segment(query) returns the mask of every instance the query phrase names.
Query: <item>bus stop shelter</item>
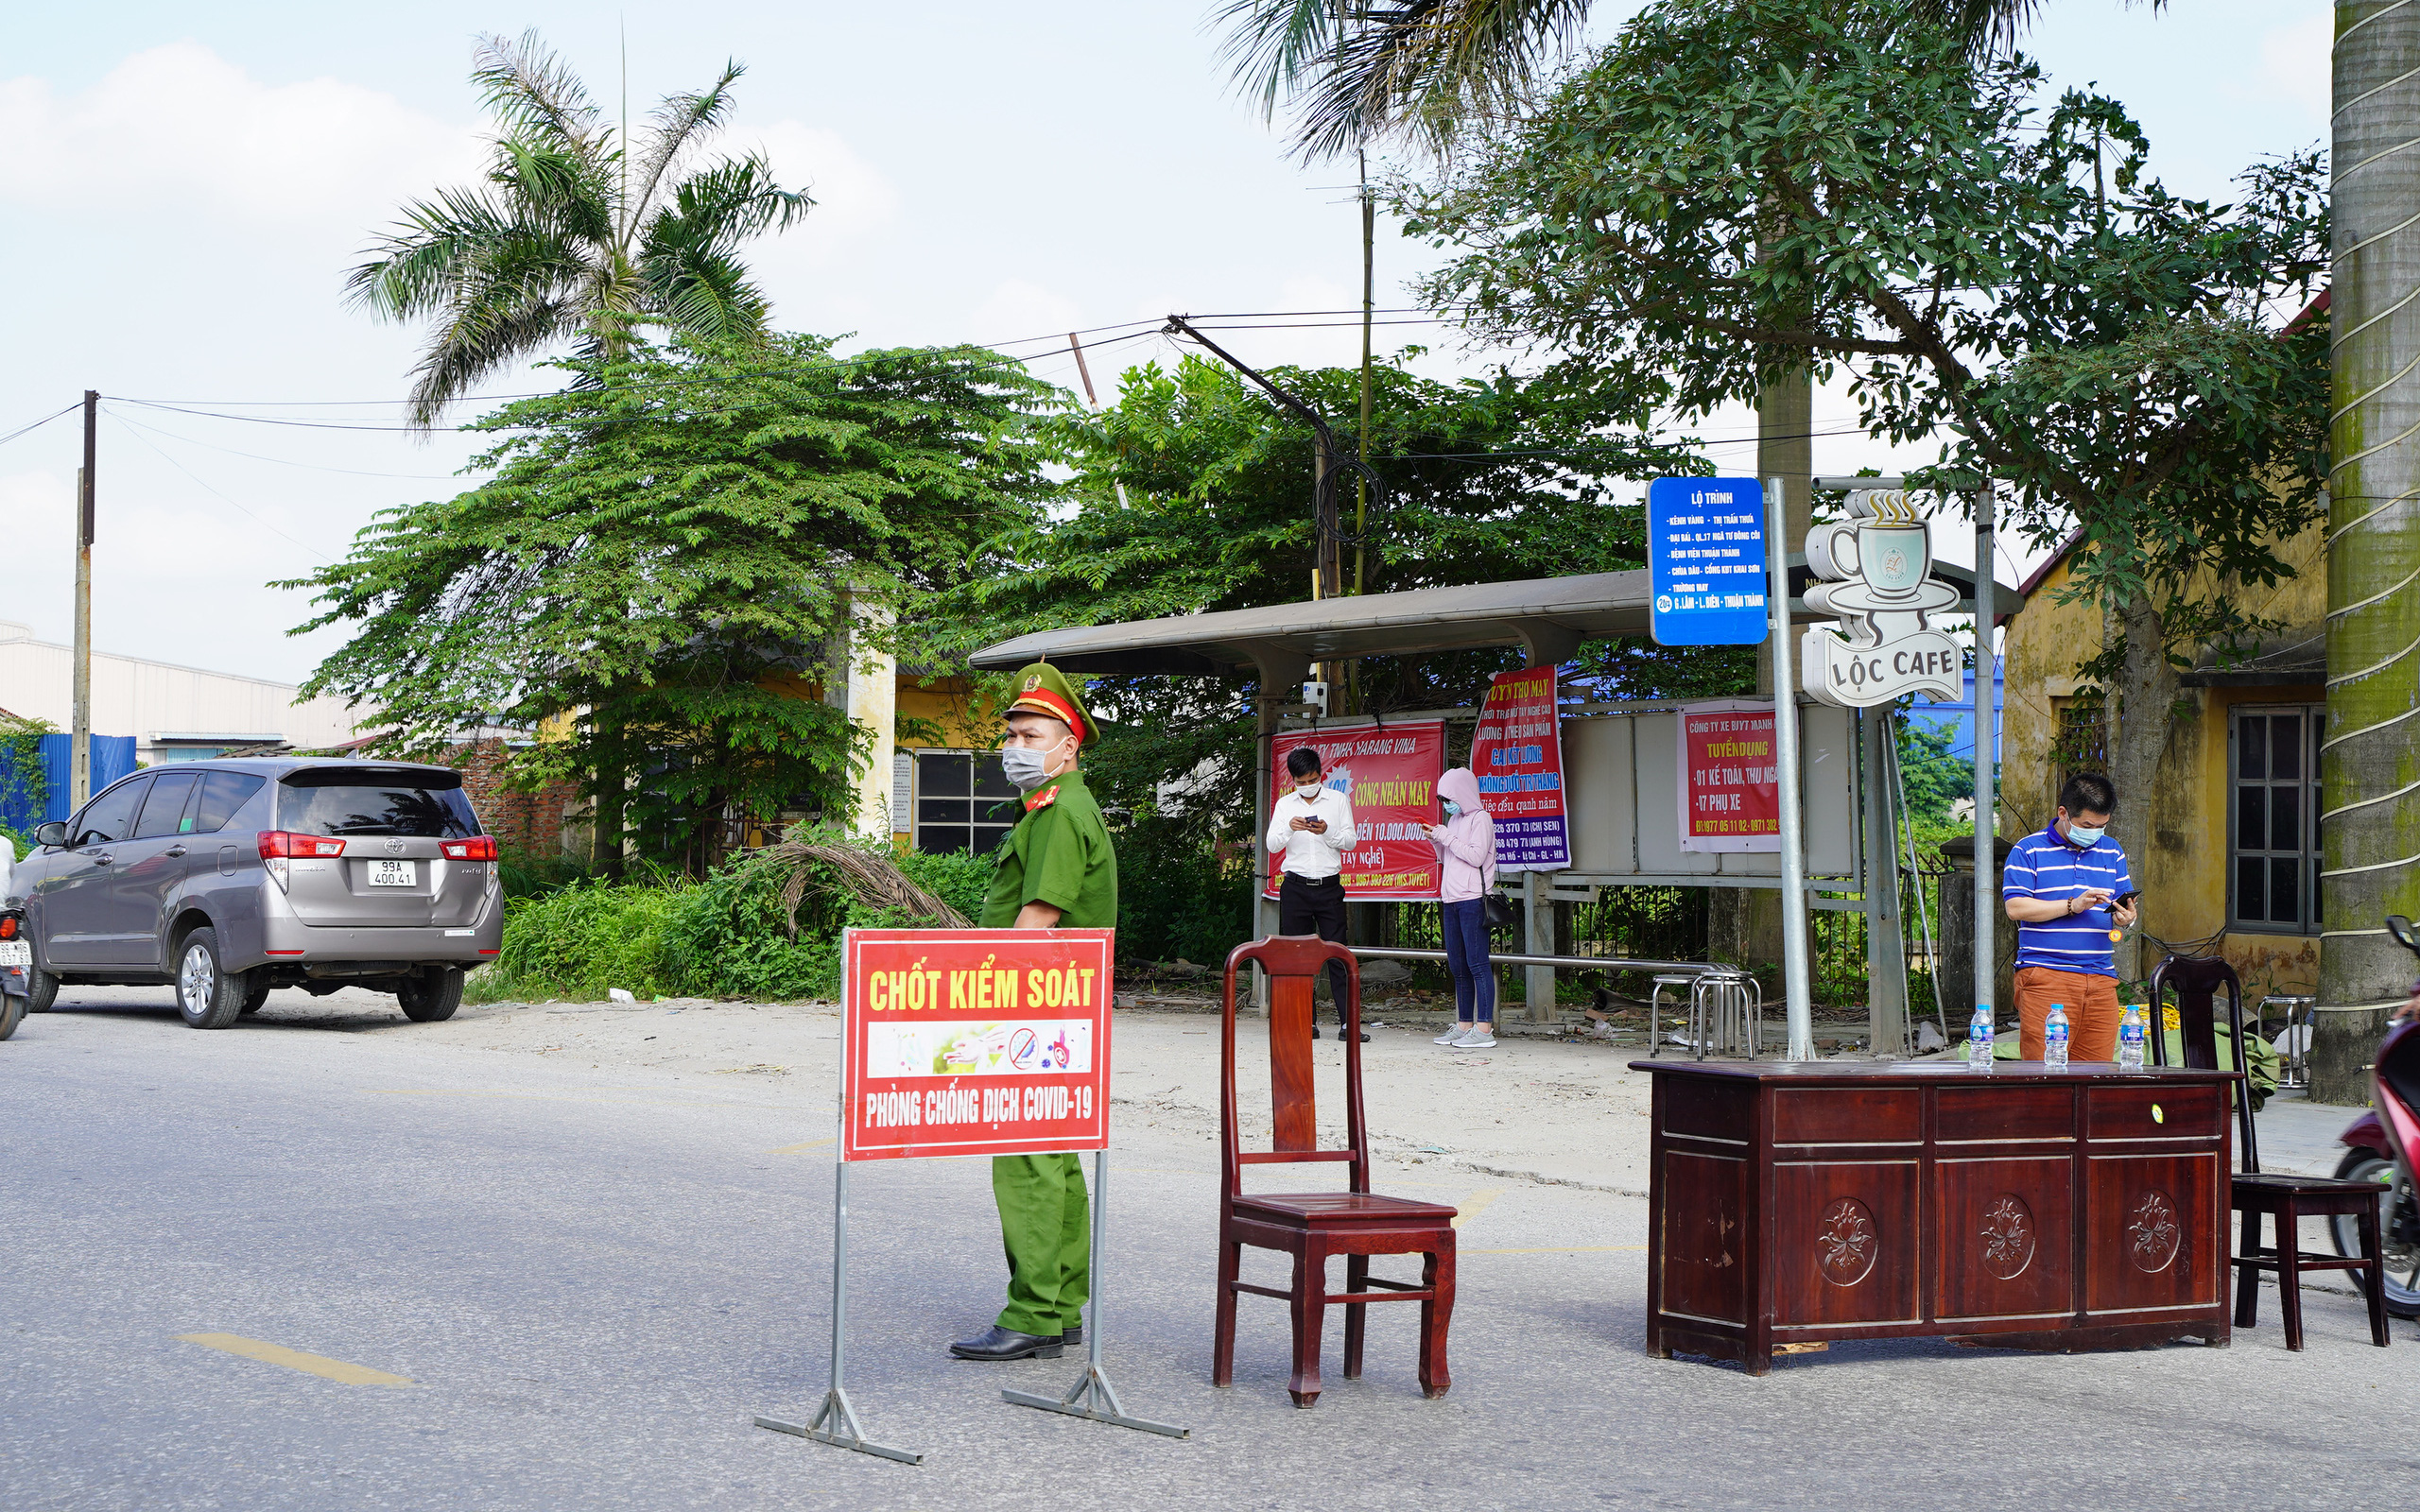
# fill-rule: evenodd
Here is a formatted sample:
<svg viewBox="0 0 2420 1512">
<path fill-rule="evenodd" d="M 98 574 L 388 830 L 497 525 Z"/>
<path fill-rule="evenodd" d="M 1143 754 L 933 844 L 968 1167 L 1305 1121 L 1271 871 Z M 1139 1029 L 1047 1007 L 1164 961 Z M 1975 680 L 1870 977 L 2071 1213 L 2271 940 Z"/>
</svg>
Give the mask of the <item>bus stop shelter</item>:
<svg viewBox="0 0 2420 1512">
<path fill-rule="evenodd" d="M 1255 830 L 1265 828 L 1273 737 L 1288 728 L 1345 729 L 1374 716 L 1322 717 L 1299 690 L 1312 664 L 1372 656 L 1408 657 L 1487 647 L 1519 648 L 1529 667 L 1565 663 L 1585 641 L 1649 634 L 1650 573 L 1640 570 L 1404 591 L 1036 632 L 985 647 L 971 659 L 977 668 L 1006 671 L 1044 659 L 1072 674 L 1129 676 L 1241 676 L 1256 682 Z M 1550 902 L 1593 901 L 1600 887 L 1629 885 L 1780 886 L 1777 853 L 1683 851 L 1678 843 L 1677 703 L 1620 700 L 1561 705 L 1571 868 L 1521 874 L 1530 956 L 1551 952 Z M 1810 906 L 1867 914 L 1873 1042 L 1893 1043 L 1906 1032 L 1904 938 L 1897 885 L 1898 835 L 1880 774 L 1888 770 L 1886 722 L 1876 714 L 1818 704 L 1798 696 Z M 1529 1016 L 1552 1019 L 1552 966 L 1530 967 Z M 1824 621 L 1802 601 L 1811 574 L 1791 557 L 1792 625 Z M 1973 613 L 1973 574 L 1937 563 L 1934 576 L 1960 588 L 1963 611 Z M 1435 718 L 1476 720 L 1477 709 L 1388 712 L 1386 721 Z M 1256 935 L 1273 933 L 1275 903 L 1255 902 Z M 2014 604 L 2014 591 L 2000 586 L 1995 604 Z"/>
</svg>

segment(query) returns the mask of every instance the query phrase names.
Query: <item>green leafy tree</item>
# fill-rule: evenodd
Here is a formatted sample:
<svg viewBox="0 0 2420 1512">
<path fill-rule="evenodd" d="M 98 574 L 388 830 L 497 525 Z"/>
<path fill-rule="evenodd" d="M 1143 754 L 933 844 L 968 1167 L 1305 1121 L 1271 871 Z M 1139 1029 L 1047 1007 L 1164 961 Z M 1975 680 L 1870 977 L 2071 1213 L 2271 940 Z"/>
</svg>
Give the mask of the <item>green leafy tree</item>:
<svg viewBox="0 0 2420 1512">
<path fill-rule="evenodd" d="M 2110 765 L 2122 793 L 2149 794 L 2178 689 L 2178 662 L 2204 644 L 2245 644 L 2274 627 L 2239 609 L 2236 585 L 2273 583 L 2288 571 L 2272 549 L 2315 518 L 2327 438 L 2325 331 L 2314 323 L 2278 330 L 2325 268 L 2326 223 L 2315 154 L 2302 153 L 2248 170 L 2237 203 L 2221 206 L 2170 196 L 2148 172 L 2148 143 L 2116 101 L 2074 92 L 2039 110 L 2040 71 L 2022 57 L 1975 57 L 1966 34 L 1918 27 L 1881 0 L 1663 0 L 1527 120 L 1426 184 L 1402 184 L 1397 198 L 1417 231 L 1458 251 L 1423 291 L 1434 303 L 1467 305 L 1481 335 L 1553 344 L 1619 373 L 1665 374 L 1684 415 L 1754 396 L 1783 352 L 1844 380 L 1869 433 L 1904 443 L 1948 436 L 1932 481 L 1961 490 L 1996 478 L 2005 515 L 2048 546 L 2083 528 L 2075 589 L 2106 606 L 2114 633 L 2087 667 L 2125 710 Z M 2120 806 L 2120 837 L 2144 853 L 2148 801 Z"/>
<path fill-rule="evenodd" d="M 1947 822 L 1956 804 L 1973 796 L 1974 764 L 1971 757 L 1960 758 L 1953 753 L 1955 729 L 1909 718 L 1904 712 L 1894 723 L 1899 775 L 1910 820 L 1925 826 L 1938 826 Z"/>
<path fill-rule="evenodd" d="M 428 347 L 415 371 L 410 416 L 417 426 L 431 426 L 445 405 L 509 364 L 568 343 L 584 357 L 618 356 L 640 326 L 654 326 L 681 340 L 763 336 L 769 307 L 737 256 L 743 244 L 769 229 L 787 228 L 813 203 L 804 191 L 780 188 L 761 153 L 698 162 L 699 148 L 727 119 L 742 66 L 732 62 L 707 91 L 666 97 L 637 136 L 604 122 L 579 79 L 531 31 L 515 42 L 481 37 L 472 77 L 499 128 L 485 184 L 414 202 L 347 279 L 353 300 L 391 321 L 430 321 Z"/>
<path fill-rule="evenodd" d="M 1022 525 L 993 542 L 1007 571 L 971 582 L 953 594 L 969 645 L 1045 628 L 1297 602 L 1307 594 L 1317 546 L 1310 514 L 1315 442 L 1309 426 L 1215 362 L 1189 356 L 1169 370 L 1153 364 L 1129 371 L 1114 406 L 1052 421 L 1052 441 L 1074 472 L 1072 511 Z M 1615 501 L 1610 480 L 1701 469 L 1683 450 L 1658 448 L 1619 428 L 1651 408 L 1658 383 L 1613 383 L 1584 369 L 1440 384 L 1386 362 L 1374 366 L 1371 465 L 1386 485 L 1365 532 L 1368 593 L 1638 568 L 1644 557 L 1642 510 Z M 1215 961 L 1240 934 L 1244 912 L 1236 891 L 1204 887 L 1205 873 L 1250 861 L 1252 722 L 1248 677 L 1097 679 L 1091 696 L 1108 729 L 1085 760 L 1095 788 L 1127 827 L 1120 835 L 1126 919 L 1120 938 L 1139 954 Z M 1381 712 L 1471 703 L 1494 673 L 1519 665 L 1517 652 L 1487 650 L 1415 659 L 1366 658 L 1359 664 L 1361 707 Z M 1740 691 L 1743 666 L 1699 655 L 1584 648 L 1628 688 L 1711 679 L 1720 693 Z M 1358 406 L 1359 369 L 1278 368 L 1270 378 L 1323 414 Z"/>
<path fill-rule="evenodd" d="M 811 695 L 841 630 L 890 622 L 895 649 L 917 655 L 934 596 L 985 569 L 985 541 L 1030 519 L 1050 491 L 1032 422 L 1056 393 L 1001 356 L 974 349 L 878 351 L 838 359 L 825 339 L 799 335 L 565 361 L 579 382 L 563 393 L 512 403 L 475 425 L 501 438 L 474 467 L 494 469 L 492 481 L 451 499 L 391 510 L 364 534 L 348 558 L 287 586 L 313 589 L 323 610 L 303 628 L 347 625 L 354 638 L 320 665 L 306 687 L 376 708 L 406 747 L 441 749 L 466 729 L 497 722 L 544 736 L 512 759 L 522 778 L 573 777 L 598 801 L 605 856 L 619 856 L 624 834 L 694 871 L 715 859 L 724 811 L 762 816 L 836 797 L 860 749 L 844 713 Z"/>
</svg>

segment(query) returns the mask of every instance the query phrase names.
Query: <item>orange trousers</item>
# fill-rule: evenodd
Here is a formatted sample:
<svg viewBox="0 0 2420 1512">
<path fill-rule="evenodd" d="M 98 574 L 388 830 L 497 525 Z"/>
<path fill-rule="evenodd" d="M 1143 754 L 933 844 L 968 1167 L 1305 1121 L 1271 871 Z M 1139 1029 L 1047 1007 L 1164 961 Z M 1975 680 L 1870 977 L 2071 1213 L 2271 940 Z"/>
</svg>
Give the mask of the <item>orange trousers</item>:
<svg viewBox="0 0 2420 1512">
<path fill-rule="evenodd" d="M 2069 1062 L 2115 1062 L 2121 1012 L 2114 978 L 2098 974 L 2062 971 L 2039 966 L 2015 971 L 2014 984 L 2020 1027 L 2020 1057 L 2031 1062 L 2044 1058 L 2045 1026 L 2050 1006 L 2055 1004 L 2065 1007 L 2070 1025 Z"/>
</svg>

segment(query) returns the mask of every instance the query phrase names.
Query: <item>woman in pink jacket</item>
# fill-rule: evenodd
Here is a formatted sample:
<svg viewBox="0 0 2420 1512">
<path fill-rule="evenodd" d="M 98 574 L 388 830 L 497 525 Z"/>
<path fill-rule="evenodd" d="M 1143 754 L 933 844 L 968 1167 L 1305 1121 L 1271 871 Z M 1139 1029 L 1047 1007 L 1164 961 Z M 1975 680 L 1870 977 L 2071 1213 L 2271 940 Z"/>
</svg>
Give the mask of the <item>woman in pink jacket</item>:
<svg viewBox="0 0 2420 1512">
<path fill-rule="evenodd" d="M 1444 771 L 1437 786 L 1444 823 L 1424 827 L 1441 861 L 1444 948 L 1456 992 L 1457 1024 L 1433 1042 L 1454 1048 L 1486 1048 L 1496 1043 L 1491 1034 L 1496 985 L 1490 954 L 1484 898 L 1495 883 L 1495 824 L 1483 805 L 1475 775 L 1466 767 Z"/>
</svg>

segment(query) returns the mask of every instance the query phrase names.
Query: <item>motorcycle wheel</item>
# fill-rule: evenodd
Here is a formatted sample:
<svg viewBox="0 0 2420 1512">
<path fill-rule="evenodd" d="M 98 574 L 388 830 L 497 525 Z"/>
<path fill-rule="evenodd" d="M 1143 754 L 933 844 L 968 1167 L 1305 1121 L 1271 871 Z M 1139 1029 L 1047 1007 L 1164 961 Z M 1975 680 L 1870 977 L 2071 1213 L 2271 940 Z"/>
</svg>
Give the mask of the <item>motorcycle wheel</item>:
<svg viewBox="0 0 2420 1512">
<path fill-rule="evenodd" d="M 14 995 L 0 995 L 0 1041 L 5 1041 L 13 1035 L 23 1019 L 26 1004 L 26 998 Z"/>
<path fill-rule="evenodd" d="M 2420 1238 L 2396 1239 L 2398 1227 L 2406 1235 L 2420 1235 L 2420 1211 L 2411 1180 L 2397 1172 L 2393 1161 L 2373 1149 L 2358 1148 L 2350 1150 L 2336 1171 L 2338 1178 L 2386 1182 L 2390 1190 L 2380 1197 L 2378 1221 L 2385 1262 L 2383 1282 L 2385 1308 L 2391 1315 L 2408 1319 L 2420 1317 Z M 2347 1214 L 2329 1219 L 2330 1235 L 2340 1255 L 2351 1257 L 2360 1254 L 2358 1220 Z M 2363 1270 L 2347 1272 L 2359 1284 L 2366 1278 Z"/>
</svg>

